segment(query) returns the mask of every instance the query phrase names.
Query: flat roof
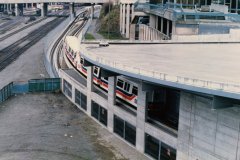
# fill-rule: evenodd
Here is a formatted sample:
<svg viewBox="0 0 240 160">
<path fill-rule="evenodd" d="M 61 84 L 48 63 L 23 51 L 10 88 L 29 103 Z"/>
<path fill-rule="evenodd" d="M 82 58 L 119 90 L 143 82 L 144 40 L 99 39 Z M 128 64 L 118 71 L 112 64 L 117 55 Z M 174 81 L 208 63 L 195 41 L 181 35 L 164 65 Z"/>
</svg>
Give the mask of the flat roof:
<svg viewBox="0 0 240 160">
<path fill-rule="evenodd" d="M 184 81 L 190 79 L 234 85 L 240 85 L 240 43 L 230 43 L 208 44 L 204 43 L 200 44 L 196 44 L 126 44 L 122 45 L 116 44 L 111 44 L 107 47 L 100 47 L 96 44 L 80 44 L 87 49 L 83 52 L 88 52 L 96 57 L 96 61 L 107 64 L 108 62 L 110 67 L 116 67 L 120 64 L 125 67 L 126 71 L 137 73 L 137 71 L 144 73 L 150 77 L 156 77 L 155 75 L 160 74 L 158 75 L 164 74 L 170 77 L 180 78 L 179 80 L 185 78 Z M 235 92 L 240 93 L 240 88 Z M 122 67 L 124 71 L 124 67 Z"/>
</svg>

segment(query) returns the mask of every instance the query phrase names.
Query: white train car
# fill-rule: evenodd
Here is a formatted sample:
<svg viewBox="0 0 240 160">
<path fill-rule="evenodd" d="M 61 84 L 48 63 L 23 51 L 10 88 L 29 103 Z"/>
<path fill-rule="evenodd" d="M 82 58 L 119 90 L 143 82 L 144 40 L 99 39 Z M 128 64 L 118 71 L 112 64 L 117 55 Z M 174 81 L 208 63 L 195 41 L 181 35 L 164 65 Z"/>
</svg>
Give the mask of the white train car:
<svg viewBox="0 0 240 160">
<path fill-rule="evenodd" d="M 81 55 L 81 49 L 79 41 L 76 37 L 72 36 L 68 36 L 65 38 L 64 45 L 64 53 L 73 66 L 85 77 L 87 77 L 87 70 L 85 66 L 84 65 L 84 59 Z M 122 76 L 118 76 L 117 79 L 116 94 L 117 98 L 129 104 L 134 108 L 136 109 L 137 105 L 137 101 L 138 89 L 137 84 L 131 81 L 130 81 Z M 101 68 L 96 66 L 94 66 L 93 71 L 93 83 L 103 90 L 107 92 L 108 90 L 108 78 L 104 77 L 101 77 Z"/>
</svg>

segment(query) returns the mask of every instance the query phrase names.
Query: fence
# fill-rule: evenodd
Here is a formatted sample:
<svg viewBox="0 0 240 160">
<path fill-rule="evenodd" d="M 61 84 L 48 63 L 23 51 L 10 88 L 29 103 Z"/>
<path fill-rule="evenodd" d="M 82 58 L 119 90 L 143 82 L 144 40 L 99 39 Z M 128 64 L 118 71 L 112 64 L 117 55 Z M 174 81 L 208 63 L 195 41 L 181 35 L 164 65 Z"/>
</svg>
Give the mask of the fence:
<svg viewBox="0 0 240 160">
<path fill-rule="evenodd" d="M 61 82 L 60 78 L 50 78 L 48 79 L 33 79 L 28 81 L 29 89 L 28 87 L 28 92 L 49 92 L 60 91 L 60 82 Z"/>
<path fill-rule="evenodd" d="M 12 82 L 10 83 L 4 87 L 0 90 L 0 103 L 4 102 L 6 100 L 11 96 L 12 96 L 12 92 L 13 84 Z"/>
<path fill-rule="evenodd" d="M 0 90 L 0 104 L 5 101 L 10 97 L 15 94 L 26 93 L 31 92 L 29 93 L 38 92 L 53 92 L 60 91 L 61 87 L 61 79 L 59 78 L 47 78 L 45 79 L 32 79 L 27 82 L 12 82 L 5 86 Z"/>
</svg>

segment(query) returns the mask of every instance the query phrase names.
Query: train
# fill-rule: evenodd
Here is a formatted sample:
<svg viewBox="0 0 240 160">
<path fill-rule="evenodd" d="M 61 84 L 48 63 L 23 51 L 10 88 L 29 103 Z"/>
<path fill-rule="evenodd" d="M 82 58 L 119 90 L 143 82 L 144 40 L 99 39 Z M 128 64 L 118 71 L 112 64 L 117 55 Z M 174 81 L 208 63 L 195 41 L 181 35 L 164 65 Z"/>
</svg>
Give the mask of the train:
<svg viewBox="0 0 240 160">
<path fill-rule="evenodd" d="M 84 59 L 81 55 L 81 49 L 79 41 L 75 36 L 66 36 L 66 37 L 63 44 L 63 53 L 64 53 L 66 57 L 72 65 L 83 77 L 87 78 L 87 69 L 84 65 Z M 134 82 L 130 81 L 124 77 L 122 76 L 117 76 L 116 91 L 116 95 L 117 99 L 124 102 L 134 109 L 137 109 L 138 87 L 138 85 Z M 101 74 L 101 68 L 97 66 L 93 66 L 93 81 L 94 85 L 101 89 L 102 91 L 107 92 L 108 90 L 108 77 L 102 77 Z"/>
</svg>

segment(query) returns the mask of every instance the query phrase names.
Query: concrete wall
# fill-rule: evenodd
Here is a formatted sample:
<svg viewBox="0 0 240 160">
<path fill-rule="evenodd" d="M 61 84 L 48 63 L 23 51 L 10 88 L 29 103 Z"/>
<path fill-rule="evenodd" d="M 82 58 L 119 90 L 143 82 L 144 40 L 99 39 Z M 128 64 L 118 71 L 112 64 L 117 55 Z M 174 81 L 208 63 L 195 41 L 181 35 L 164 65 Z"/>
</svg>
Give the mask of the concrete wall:
<svg viewBox="0 0 240 160">
<path fill-rule="evenodd" d="M 236 106 L 231 108 L 214 110 L 211 109 L 213 101 L 211 98 L 206 98 L 183 92 L 181 92 L 179 123 L 178 140 L 178 146 L 177 159 L 184 160 L 240 160 L 240 151 L 239 147 L 240 141 L 240 107 Z"/>
<path fill-rule="evenodd" d="M 172 37 L 172 41 L 175 42 L 240 42 L 240 29 L 230 29 L 230 33 L 228 34 L 221 34 L 203 35 L 173 35 Z"/>
</svg>

